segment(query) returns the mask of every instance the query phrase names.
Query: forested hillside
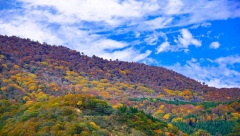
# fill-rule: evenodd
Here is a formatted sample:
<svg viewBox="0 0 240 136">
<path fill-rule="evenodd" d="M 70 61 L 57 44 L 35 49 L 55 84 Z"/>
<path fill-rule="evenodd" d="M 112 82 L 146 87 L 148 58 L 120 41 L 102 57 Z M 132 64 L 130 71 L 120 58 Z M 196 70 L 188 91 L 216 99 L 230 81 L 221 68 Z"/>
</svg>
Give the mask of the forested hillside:
<svg viewBox="0 0 240 136">
<path fill-rule="evenodd" d="M 158 135 L 239 135 L 240 129 L 240 88 L 234 88 L 229 89 L 225 88 L 219 89 L 213 87 L 209 87 L 175 72 L 164 68 L 131 62 L 124 62 L 116 60 L 105 60 L 96 56 L 89 57 L 81 53 L 62 46 L 52 46 L 29 40 L 16 37 L 0 36 L 0 135 L 79 135 Z"/>
</svg>

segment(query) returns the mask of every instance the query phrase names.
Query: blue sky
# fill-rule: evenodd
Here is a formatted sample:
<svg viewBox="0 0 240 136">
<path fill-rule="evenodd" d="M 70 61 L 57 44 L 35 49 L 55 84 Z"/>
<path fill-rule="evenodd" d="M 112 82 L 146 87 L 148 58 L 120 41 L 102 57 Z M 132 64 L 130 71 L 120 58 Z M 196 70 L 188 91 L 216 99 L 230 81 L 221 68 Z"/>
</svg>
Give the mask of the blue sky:
<svg viewBox="0 0 240 136">
<path fill-rule="evenodd" d="M 143 1 L 137 0 L 39 0 L 0 0 L 0 34 L 9 36 L 14 35 L 24 38 L 29 38 L 35 41 L 44 42 L 54 45 L 62 45 L 84 53 L 89 56 L 96 55 L 108 59 L 117 59 L 125 61 L 145 63 L 149 65 L 162 66 L 171 69 L 196 80 L 215 87 L 240 87 L 240 2 L 236 0 L 147 0 Z"/>
</svg>

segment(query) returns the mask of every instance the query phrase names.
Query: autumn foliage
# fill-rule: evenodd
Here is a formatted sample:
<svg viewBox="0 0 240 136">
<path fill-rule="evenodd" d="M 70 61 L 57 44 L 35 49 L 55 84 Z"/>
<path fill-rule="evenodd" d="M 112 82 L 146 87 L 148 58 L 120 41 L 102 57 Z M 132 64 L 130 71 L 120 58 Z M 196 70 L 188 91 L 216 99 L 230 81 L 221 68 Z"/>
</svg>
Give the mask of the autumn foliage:
<svg viewBox="0 0 240 136">
<path fill-rule="evenodd" d="M 16 37 L 0 36 L 0 135 L 14 135 L 18 134 L 25 135 L 117 135 L 185 135 L 189 134 L 196 135 L 233 135 L 239 133 L 240 115 L 240 88 L 220 89 L 209 87 L 175 72 L 162 67 L 148 66 L 144 64 L 114 60 L 109 61 L 95 56 L 90 57 L 78 52 L 62 46 L 52 46 L 29 40 Z"/>
</svg>

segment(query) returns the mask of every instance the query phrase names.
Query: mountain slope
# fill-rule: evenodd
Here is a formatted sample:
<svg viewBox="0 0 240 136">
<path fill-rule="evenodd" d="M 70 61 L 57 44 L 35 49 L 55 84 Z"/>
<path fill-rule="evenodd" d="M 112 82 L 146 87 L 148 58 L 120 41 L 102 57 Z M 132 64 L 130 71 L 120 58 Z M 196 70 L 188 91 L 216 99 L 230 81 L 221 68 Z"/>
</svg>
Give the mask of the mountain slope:
<svg viewBox="0 0 240 136">
<path fill-rule="evenodd" d="M 80 53 L 62 46 L 50 46 L 46 44 L 41 44 L 37 42 L 30 41 L 29 39 L 22 39 L 17 37 L 13 37 L 1 36 L 0 39 L 1 47 L 0 45 L 1 54 L 5 56 L 5 60 L 10 61 L 14 63 L 25 70 L 29 72 L 34 73 L 41 75 L 42 80 L 50 80 L 49 77 L 58 79 L 63 77 L 66 73 L 62 68 L 68 68 L 69 71 L 73 71 L 78 73 L 83 77 L 87 76 L 90 81 L 95 80 L 99 81 L 105 79 L 112 83 L 118 82 L 122 82 L 134 85 L 140 85 L 148 88 L 153 90 L 152 96 L 160 95 L 158 94 L 162 93 L 166 98 L 171 98 L 172 95 L 175 99 L 184 100 L 188 99 L 186 99 L 177 95 L 187 89 L 193 94 L 203 97 L 198 99 L 197 97 L 189 99 L 189 100 L 194 101 L 201 101 L 205 100 L 222 101 L 235 100 L 239 99 L 240 93 L 240 88 L 224 89 L 220 89 L 209 87 L 175 72 L 162 67 L 148 66 L 144 64 L 124 62 L 120 61 L 109 61 L 99 58 L 95 56 L 89 57 Z M 57 84 L 63 87 L 63 84 L 58 81 Z M 0 69 L 2 71 L 4 67 L 1 64 Z M 2 60 L 1 63 L 5 63 Z M 139 92 L 134 93 L 138 94 Z"/>
<path fill-rule="evenodd" d="M 108 61 L 95 56 L 89 57 L 83 54 L 62 46 L 52 46 L 16 37 L 0 36 L 0 135 L 60 135 L 64 134 L 69 135 L 234 135 L 239 135 L 240 129 L 240 88 L 220 89 L 209 87 L 175 72 L 162 67 L 148 66 L 144 64 L 125 62 L 114 60 Z"/>
</svg>

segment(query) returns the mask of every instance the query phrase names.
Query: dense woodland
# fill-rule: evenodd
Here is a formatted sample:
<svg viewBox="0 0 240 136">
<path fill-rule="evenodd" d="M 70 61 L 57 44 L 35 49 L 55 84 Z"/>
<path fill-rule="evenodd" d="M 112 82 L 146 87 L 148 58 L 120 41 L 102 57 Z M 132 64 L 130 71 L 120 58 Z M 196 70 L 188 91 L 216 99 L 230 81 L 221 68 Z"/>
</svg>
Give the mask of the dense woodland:
<svg viewBox="0 0 240 136">
<path fill-rule="evenodd" d="M 168 70 L 162 67 L 150 66 L 133 62 L 126 62 L 115 60 L 107 60 L 94 56 L 90 57 L 78 52 L 62 46 L 43 44 L 26 39 L 22 39 L 17 37 L 0 36 L 0 135 L 35 135 L 39 136 L 52 135 L 144 135 L 231 135 L 235 136 L 240 135 L 240 88 L 234 88 L 229 89 L 225 88 L 219 89 L 211 87 L 186 77 L 171 70 Z"/>
</svg>

